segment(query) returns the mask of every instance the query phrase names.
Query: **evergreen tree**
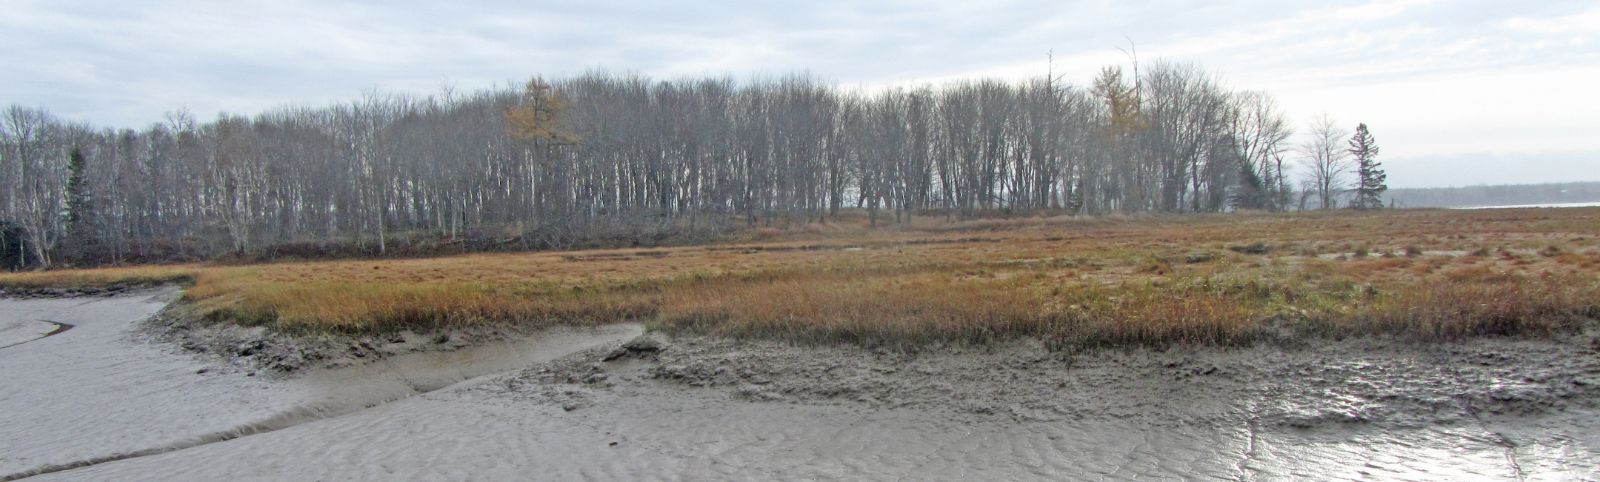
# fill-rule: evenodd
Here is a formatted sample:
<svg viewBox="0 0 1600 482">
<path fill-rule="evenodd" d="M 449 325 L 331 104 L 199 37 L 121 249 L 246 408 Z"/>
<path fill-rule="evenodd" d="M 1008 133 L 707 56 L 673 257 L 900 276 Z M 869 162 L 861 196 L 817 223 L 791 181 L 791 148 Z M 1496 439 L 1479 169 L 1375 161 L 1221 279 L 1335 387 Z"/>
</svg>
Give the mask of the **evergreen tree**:
<svg viewBox="0 0 1600 482">
<path fill-rule="evenodd" d="M 0 270 L 18 271 L 31 266 L 30 254 L 25 244 L 27 236 L 22 227 L 12 222 L 0 220 Z"/>
<path fill-rule="evenodd" d="M 1384 206 L 1381 195 L 1387 190 L 1386 181 L 1386 174 L 1376 158 L 1379 153 L 1375 140 L 1364 123 L 1361 123 L 1349 141 L 1350 148 L 1348 151 L 1357 163 L 1358 184 L 1355 197 L 1352 201 L 1351 207 L 1359 210 L 1380 209 Z"/>
<path fill-rule="evenodd" d="M 1233 208 L 1237 210 L 1259 210 L 1268 208 L 1270 204 L 1270 196 L 1265 183 L 1259 174 L 1246 162 L 1238 162 L 1240 181 L 1238 187 L 1231 200 Z"/>
<path fill-rule="evenodd" d="M 85 184 L 85 173 L 86 161 L 81 149 L 75 147 L 70 151 L 68 168 L 69 176 L 66 188 L 67 189 L 66 208 L 67 228 L 69 235 L 79 228 L 83 217 L 83 211 L 87 206 L 87 190 Z"/>
<path fill-rule="evenodd" d="M 90 209 L 88 187 L 86 183 L 86 159 L 80 148 L 75 147 L 69 152 L 68 177 L 66 186 L 65 213 L 65 236 L 61 248 L 69 258 L 76 257 L 84 250 L 88 237 L 85 231 L 85 213 Z"/>
</svg>

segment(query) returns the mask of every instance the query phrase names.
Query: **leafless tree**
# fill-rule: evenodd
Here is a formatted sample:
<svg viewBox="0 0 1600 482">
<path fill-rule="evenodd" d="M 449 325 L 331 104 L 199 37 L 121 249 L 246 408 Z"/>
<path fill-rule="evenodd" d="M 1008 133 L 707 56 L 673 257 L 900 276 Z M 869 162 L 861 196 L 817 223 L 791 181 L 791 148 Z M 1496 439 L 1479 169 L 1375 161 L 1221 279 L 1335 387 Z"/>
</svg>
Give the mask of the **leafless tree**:
<svg viewBox="0 0 1600 482">
<path fill-rule="evenodd" d="M 1320 209 L 1330 209 L 1335 207 L 1337 196 L 1347 188 L 1347 175 L 1351 167 L 1344 143 L 1349 136 L 1348 132 L 1338 126 L 1332 118 L 1325 113 L 1313 119 L 1308 128 L 1309 136 L 1301 146 L 1302 161 L 1306 168 Z"/>
<path fill-rule="evenodd" d="M 9 107 L 0 118 L 0 226 L 24 237 L 30 265 L 194 259 L 230 253 L 280 252 L 385 254 L 427 242 L 459 249 L 521 249 L 660 242 L 666 235 L 711 232 L 733 225 L 786 225 L 836 220 L 844 208 L 862 208 L 877 226 L 880 210 L 892 210 L 894 223 L 930 209 L 949 217 L 1056 210 L 1078 213 L 1225 210 L 1240 192 L 1258 189 L 1274 210 L 1289 207 L 1289 182 L 1283 163 L 1290 132 L 1270 95 L 1232 92 L 1196 65 L 1157 61 L 1131 73 L 1109 66 L 1086 88 L 1073 87 L 1052 76 L 1013 82 L 983 79 L 873 92 L 843 91 L 803 74 L 744 82 L 712 77 L 665 81 L 601 71 L 467 93 L 450 90 L 424 96 L 375 94 L 325 107 L 291 106 L 247 116 L 225 114 L 205 123 L 181 110 L 142 130 L 99 131 L 56 119 L 40 109 Z M 1317 138 L 1302 149 L 1324 207 L 1341 187 L 1343 134 L 1326 121 L 1312 126 Z M 88 156 L 86 216 L 70 240 L 63 239 L 68 153 L 75 146 Z"/>
</svg>

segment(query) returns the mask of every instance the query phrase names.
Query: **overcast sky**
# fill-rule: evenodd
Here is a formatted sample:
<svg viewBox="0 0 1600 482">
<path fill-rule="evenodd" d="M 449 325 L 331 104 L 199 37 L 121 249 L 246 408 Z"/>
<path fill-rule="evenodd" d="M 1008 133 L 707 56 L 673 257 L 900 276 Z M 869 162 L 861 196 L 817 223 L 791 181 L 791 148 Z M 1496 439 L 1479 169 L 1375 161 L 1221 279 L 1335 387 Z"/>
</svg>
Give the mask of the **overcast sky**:
<svg viewBox="0 0 1600 482">
<path fill-rule="evenodd" d="M 286 104 L 318 104 L 356 97 L 370 89 L 422 93 L 493 86 L 539 74 L 559 76 L 599 68 L 661 76 L 777 74 L 803 69 L 845 87 L 875 88 L 979 76 L 1019 77 L 1045 75 L 1047 51 L 1055 51 L 1055 69 L 1084 85 L 1102 65 L 1129 62 L 1117 48 L 1132 39 L 1142 60 L 1161 58 L 1198 62 L 1236 88 L 1269 90 L 1301 130 L 1313 115 L 1324 111 L 1350 128 L 1365 121 L 1378 139 L 1393 187 L 1600 180 L 1600 3 L 1589 1 L 1412 1 L 1336 2 L 1291 0 L 1235 2 L 1009 1 L 885 2 L 836 1 L 782 2 L 710 0 L 687 6 L 589 0 L 560 1 L 350 2 L 297 0 L 140 2 L 136 1 L 0 0 L 0 103 L 44 107 L 61 117 L 112 127 L 142 127 L 183 106 L 205 118 L 222 111 L 247 114 Z"/>
</svg>

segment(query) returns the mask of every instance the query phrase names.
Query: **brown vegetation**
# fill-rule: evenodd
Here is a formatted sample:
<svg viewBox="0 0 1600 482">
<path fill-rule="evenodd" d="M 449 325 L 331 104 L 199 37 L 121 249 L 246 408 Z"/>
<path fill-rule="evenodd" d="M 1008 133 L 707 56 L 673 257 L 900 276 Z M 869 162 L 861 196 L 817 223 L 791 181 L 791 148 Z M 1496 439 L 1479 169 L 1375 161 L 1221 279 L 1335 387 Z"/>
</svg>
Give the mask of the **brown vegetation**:
<svg viewBox="0 0 1600 482">
<path fill-rule="evenodd" d="M 185 297 L 188 310 L 212 320 L 267 325 L 286 330 L 343 332 L 446 327 L 482 323 L 583 324 L 642 318 L 663 329 L 816 341 L 911 344 L 930 341 L 982 341 L 1017 336 L 1040 337 L 1062 346 L 1181 343 L 1235 345 L 1278 336 L 1381 334 L 1435 340 L 1487 335 L 1540 335 L 1573 328 L 1600 315 L 1600 209 L 1516 210 L 1214 215 L 1177 217 L 1037 218 L 948 222 L 926 218 L 895 228 L 867 229 L 865 221 L 737 234 L 738 241 L 694 247 L 471 255 L 424 259 L 278 263 L 238 266 L 145 267 L 0 275 L 0 287 L 72 286 L 193 279 Z"/>
</svg>

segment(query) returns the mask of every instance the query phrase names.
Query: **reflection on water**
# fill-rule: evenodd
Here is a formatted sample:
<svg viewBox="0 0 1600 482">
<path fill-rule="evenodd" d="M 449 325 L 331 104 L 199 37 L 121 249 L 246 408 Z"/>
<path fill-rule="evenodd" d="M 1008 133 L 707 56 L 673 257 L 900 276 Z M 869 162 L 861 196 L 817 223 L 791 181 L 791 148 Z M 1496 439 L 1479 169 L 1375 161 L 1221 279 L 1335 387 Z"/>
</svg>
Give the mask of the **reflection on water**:
<svg viewBox="0 0 1600 482">
<path fill-rule="evenodd" d="M 1258 453 L 1250 466 L 1259 478 L 1373 479 L 1446 480 L 1480 479 L 1488 477 L 1518 478 L 1520 472 L 1514 467 L 1498 437 L 1477 427 L 1463 426 L 1394 431 L 1365 429 L 1340 429 L 1279 433 L 1260 437 Z"/>
</svg>

